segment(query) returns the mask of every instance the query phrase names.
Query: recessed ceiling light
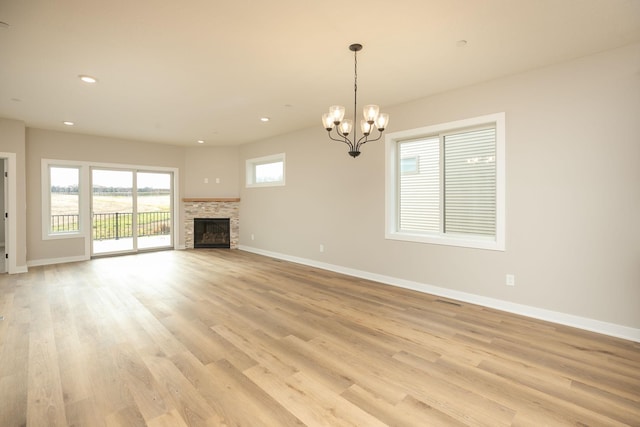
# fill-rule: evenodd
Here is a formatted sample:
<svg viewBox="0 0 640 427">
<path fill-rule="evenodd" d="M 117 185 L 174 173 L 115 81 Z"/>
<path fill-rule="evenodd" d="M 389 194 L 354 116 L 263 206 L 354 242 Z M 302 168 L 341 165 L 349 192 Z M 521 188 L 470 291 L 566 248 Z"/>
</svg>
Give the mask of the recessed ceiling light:
<svg viewBox="0 0 640 427">
<path fill-rule="evenodd" d="M 63 121 L 63 124 L 67 126 L 74 126 L 75 123 L 71 121 Z"/>
<path fill-rule="evenodd" d="M 83 82 L 93 84 L 97 82 L 97 79 L 94 77 L 87 75 L 80 75 L 78 76 Z"/>
<path fill-rule="evenodd" d="M 203 140 L 198 140 L 197 143 L 200 144 L 204 144 L 205 141 Z"/>
<path fill-rule="evenodd" d="M 268 117 L 262 117 L 259 119 L 263 122 L 269 122 L 270 120 L 270 118 Z"/>
<path fill-rule="evenodd" d="M 459 47 L 465 47 L 467 45 L 467 41 L 465 40 L 459 40 L 456 42 L 456 46 Z"/>
</svg>

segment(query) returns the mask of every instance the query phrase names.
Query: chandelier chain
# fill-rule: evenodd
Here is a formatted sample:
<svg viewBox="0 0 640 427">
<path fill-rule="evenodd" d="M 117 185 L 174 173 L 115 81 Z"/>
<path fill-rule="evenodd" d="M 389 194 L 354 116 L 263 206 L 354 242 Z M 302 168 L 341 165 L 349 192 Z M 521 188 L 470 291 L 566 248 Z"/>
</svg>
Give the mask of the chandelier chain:
<svg viewBox="0 0 640 427">
<path fill-rule="evenodd" d="M 353 127 L 354 133 L 353 137 L 354 139 L 354 143 L 356 143 L 357 139 L 357 125 L 356 121 L 357 111 L 357 50 L 355 50 L 354 53 L 354 98 Z"/>
</svg>

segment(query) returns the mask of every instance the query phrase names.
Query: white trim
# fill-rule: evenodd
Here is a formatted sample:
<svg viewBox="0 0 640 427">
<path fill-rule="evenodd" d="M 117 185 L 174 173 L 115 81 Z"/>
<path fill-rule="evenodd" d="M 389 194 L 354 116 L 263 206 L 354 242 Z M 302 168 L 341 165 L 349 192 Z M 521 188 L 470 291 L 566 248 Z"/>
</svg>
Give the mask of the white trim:
<svg viewBox="0 0 640 427">
<path fill-rule="evenodd" d="M 86 261 L 90 260 L 90 257 L 84 256 L 74 256 L 72 257 L 53 258 L 47 259 L 41 259 L 28 261 L 27 264 L 30 267 L 42 266 L 74 262 Z"/>
<path fill-rule="evenodd" d="M 183 227 L 181 226 L 182 220 L 181 222 L 182 210 L 180 205 L 179 190 L 179 168 L 171 168 L 172 175 L 173 179 L 173 186 L 172 190 L 173 198 L 172 214 L 173 218 L 173 222 L 172 245 L 174 249 L 179 249 L 179 244 L 181 235 L 183 231 Z"/>
<path fill-rule="evenodd" d="M 633 341 L 640 342 L 640 329 L 545 309 L 459 291 L 364 271 L 274 252 L 264 250 L 243 245 L 237 248 L 244 251 L 336 272 L 385 284 L 469 303 L 541 320 Z"/>
<path fill-rule="evenodd" d="M 17 175 L 16 170 L 17 166 L 16 157 L 16 153 L 0 152 L 0 158 L 7 159 L 7 165 L 8 193 L 6 197 L 8 202 L 8 208 L 6 205 L 8 216 L 7 220 L 8 238 L 5 235 L 5 250 L 9 255 L 6 265 L 7 274 L 23 273 L 28 271 L 26 266 L 17 266 L 17 212 Z"/>
<path fill-rule="evenodd" d="M 387 134 L 385 138 L 385 238 L 387 239 L 454 246 L 505 251 L 506 204 L 506 129 L 505 113 L 501 112 L 482 116 Z M 398 142 L 409 139 L 442 133 L 448 131 L 489 124 L 495 122 L 496 136 L 496 234 L 494 238 L 488 239 L 480 237 L 466 236 L 456 236 L 445 234 L 432 234 L 402 231 L 398 230 L 398 189 L 396 184 L 397 180 L 397 146 Z"/>
<path fill-rule="evenodd" d="M 9 274 L 16 274 L 27 273 L 28 271 L 28 267 L 27 265 L 23 265 L 21 266 L 16 266 L 15 271 L 12 273 Z"/>
<path fill-rule="evenodd" d="M 91 190 L 90 167 L 86 165 L 82 165 L 80 169 L 80 183 L 79 187 L 80 195 L 79 193 L 80 201 L 80 211 L 88 214 L 80 215 L 80 230 L 86 230 L 86 234 L 83 234 L 84 240 L 84 256 L 90 258 L 92 240 L 91 236 L 92 230 L 91 226 L 92 222 L 91 207 Z M 84 181 L 85 185 L 81 185 Z"/>
<path fill-rule="evenodd" d="M 4 218 L 8 203 L 8 179 L 5 179 L 5 175 L 8 175 L 7 168 L 8 170 L 8 159 L 4 158 L 0 158 L 0 164 L 2 167 L 0 171 L 0 187 L 2 190 L 2 197 L 0 201 L 2 204 L 2 210 L 0 210 L 0 214 L 2 217 L 1 223 L 3 239 L 0 243 L 0 254 L 3 258 L 0 262 L 1 267 L 0 270 L 0 275 L 8 272 L 6 260 L 7 253 L 5 250 L 5 242 L 8 237 L 9 229 L 9 222 Z"/>
</svg>

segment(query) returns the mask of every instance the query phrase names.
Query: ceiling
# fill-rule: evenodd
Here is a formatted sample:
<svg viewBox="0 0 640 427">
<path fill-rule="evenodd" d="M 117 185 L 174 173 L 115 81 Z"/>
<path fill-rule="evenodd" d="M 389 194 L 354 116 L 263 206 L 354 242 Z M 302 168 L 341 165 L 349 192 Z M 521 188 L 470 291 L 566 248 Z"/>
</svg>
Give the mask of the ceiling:
<svg viewBox="0 0 640 427">
<path fill-rule="evenodd" d="M 377 103 L 381 109 L 452 89 L 626 45 L 640 40 L 640 0 L 419 0 L 322 2 L 309 0 L 119 0 L 99 1 L 77 0 L 0 0 L 0 117 L 22 120 L 31 127 L 180 145 L 197 145 L 197 139 L 208 145 L 241 144 L 321 124 L 321 116 L 333 103 L 347 106 L 347 115 L 353 115 L 353 55 L 347 47 L 356 41 L 365 47 L 358 55 L 358 105 Z M 97 77 L 98 83 L 91 85 L 78 80 L 81 74 Z M 67 120 L 76 123 L 72 128 L 61 123 Z M 260 117 L 270 117 L 269 123 L 260 122 Z"/>
</svg>

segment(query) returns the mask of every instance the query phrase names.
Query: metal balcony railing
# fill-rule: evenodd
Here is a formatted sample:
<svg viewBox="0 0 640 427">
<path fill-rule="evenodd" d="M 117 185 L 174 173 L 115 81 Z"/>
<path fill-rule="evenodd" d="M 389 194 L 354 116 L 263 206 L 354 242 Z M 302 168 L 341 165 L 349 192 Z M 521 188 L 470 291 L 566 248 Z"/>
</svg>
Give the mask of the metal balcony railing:
<svg viewBox="0 0 640 427">
<path fill-rule="evenodd" d="M 92 236 L 94 240 L 109 240 L 133 237 L 133 213 L 126 213 L 117 212 L 113 213 L 99 213 L 93 214 L 92 221 Z M 169 235 L 171 231 L 171 212 L 143 212 L 137 214 L 137 237 L 164 235 Z M 55 233 L 71 232 L 79 230 L 79 215 L 51 215 L 51 230 Z"/>
</svg>

